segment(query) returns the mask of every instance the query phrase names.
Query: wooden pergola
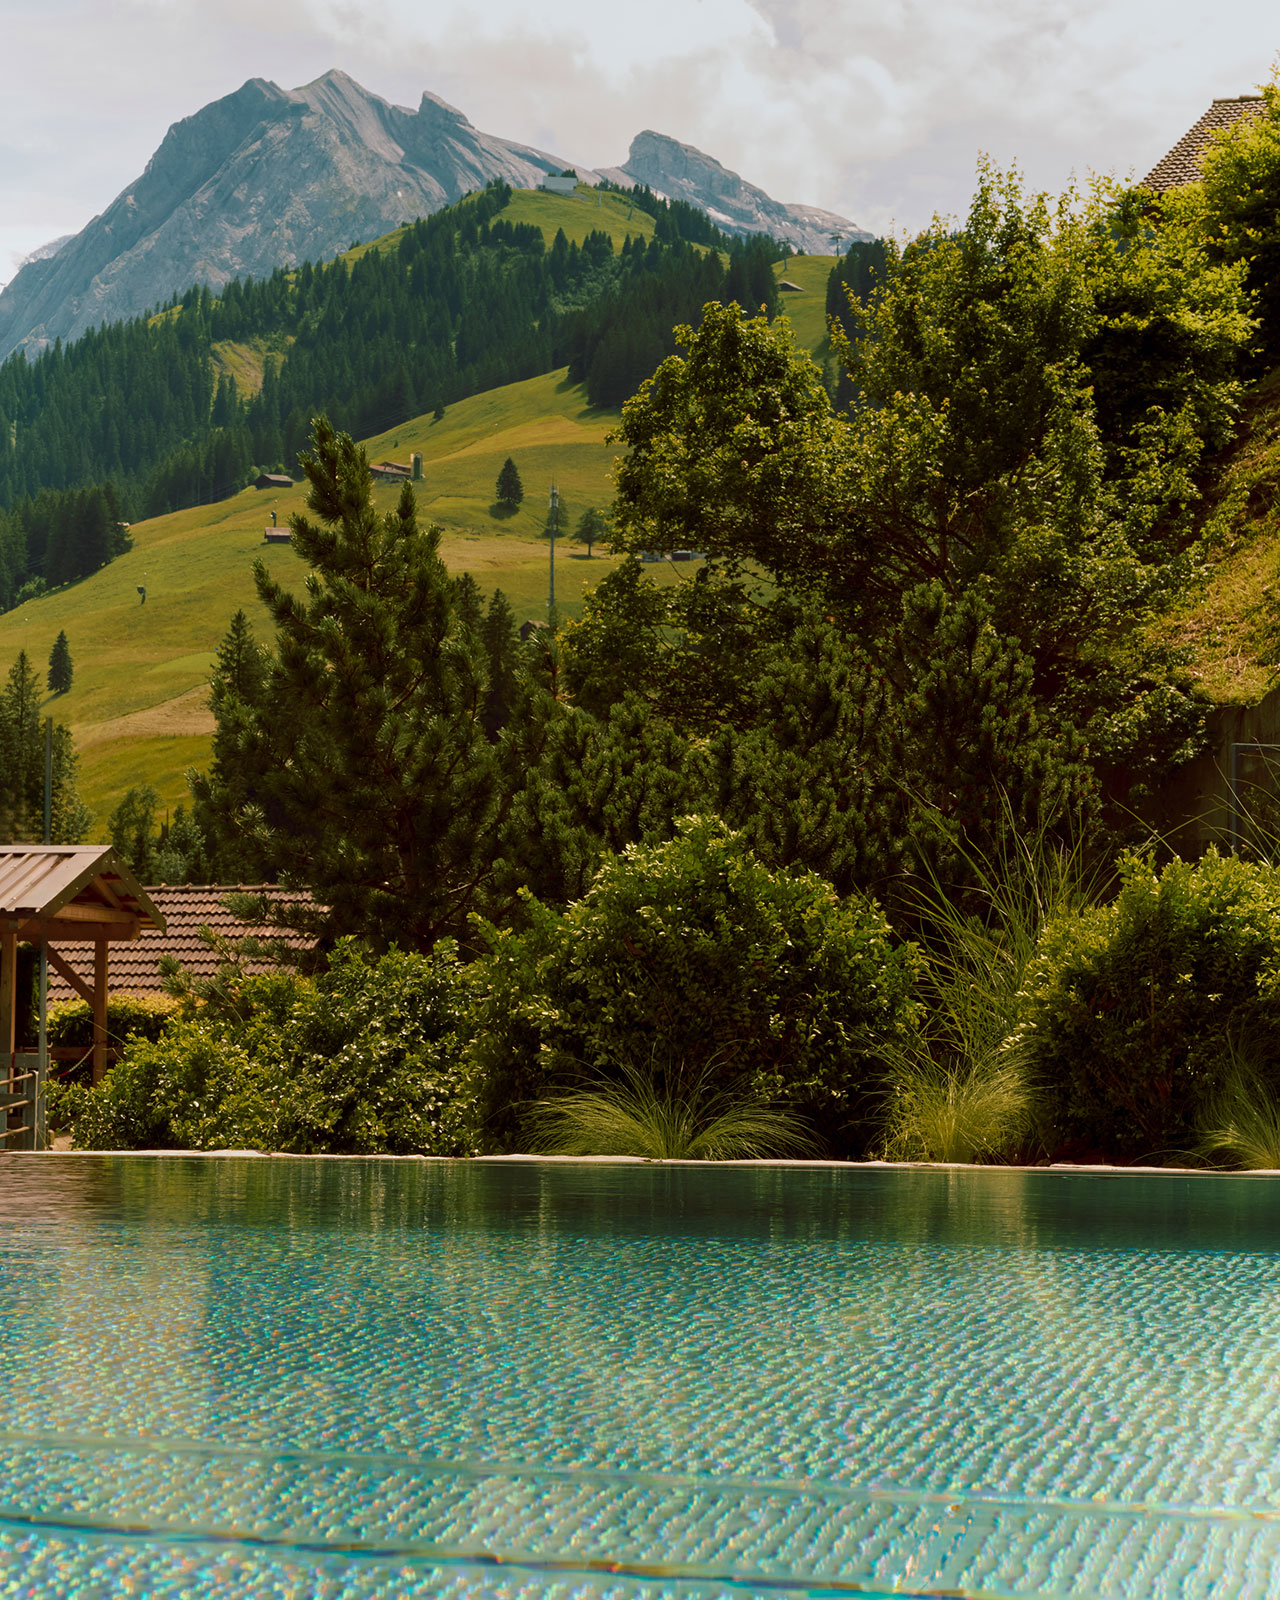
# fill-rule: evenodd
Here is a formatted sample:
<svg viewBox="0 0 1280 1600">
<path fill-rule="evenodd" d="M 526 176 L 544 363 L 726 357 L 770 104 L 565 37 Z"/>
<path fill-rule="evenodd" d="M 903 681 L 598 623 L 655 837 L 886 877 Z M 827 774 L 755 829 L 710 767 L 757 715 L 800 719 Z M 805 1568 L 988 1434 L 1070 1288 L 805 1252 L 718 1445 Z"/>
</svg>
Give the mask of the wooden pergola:
<svg viewBox="0 0 1280 1600">
<path fill-rule="evenodd" d="M 93 1081 L 100 1082 L 107 1065 L 108 952 L 111 942 L 136 940 L 145 930 L 165 931 L 164 920 L 126 866 L 108 846 L 0 845 L 0 1061 L 12 1074 L 16 1058 L 16 1029 L 18 1002 L 17 949 L 21 941 L 44 947 L 49 963 L 93 1009 Z M 57 952 L 56 944 L 92 943 L 94 951 L 93 982 L 88 984 Z"/>
</svg>

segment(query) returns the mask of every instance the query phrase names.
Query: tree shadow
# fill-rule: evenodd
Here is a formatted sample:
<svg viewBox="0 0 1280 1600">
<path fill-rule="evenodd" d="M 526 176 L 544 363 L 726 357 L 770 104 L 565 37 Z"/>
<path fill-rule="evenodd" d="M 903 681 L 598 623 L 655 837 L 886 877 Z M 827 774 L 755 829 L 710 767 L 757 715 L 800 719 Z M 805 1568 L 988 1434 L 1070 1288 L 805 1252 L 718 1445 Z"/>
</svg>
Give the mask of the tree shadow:
<svg viewBox="0 0 1280 1600">
<path fill-rule="evenodd" d="M 491 518 L 500 521 L 508 520 L 518 513 L 519 507 L 508 502 L 495 501 L 488 507 L 488 512 Z"/>
</svg>

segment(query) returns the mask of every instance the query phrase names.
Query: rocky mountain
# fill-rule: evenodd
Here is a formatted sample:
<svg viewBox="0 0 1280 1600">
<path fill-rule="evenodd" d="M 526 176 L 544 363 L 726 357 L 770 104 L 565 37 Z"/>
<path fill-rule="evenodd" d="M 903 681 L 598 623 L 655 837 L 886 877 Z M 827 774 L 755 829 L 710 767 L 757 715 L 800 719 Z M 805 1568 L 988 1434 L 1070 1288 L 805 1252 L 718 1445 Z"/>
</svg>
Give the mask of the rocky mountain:
<svg viewBox="0 0 1280 1600">
<path fill-rule="evenodd" d="M 331 257 L 355 240 L 375 237 L 407 219 L 432 213 L 495 178 L 528 188 L 565 165 L 555 156 L 479 132 L 460 111 L 427 93 L 416 111 L 392 105 L 335 71 L 293 92 L 258 78 L 172 127 L 140 178 L 72 239 L 44 259 L 28 260 L 0 295 L 0 359 L 21 345 L 34 353 L 58 337 L 72 338 L 94 325 L 135 315 L 198 282 L 218 288 L 235 276 L 268 274 L 278 266 Z"/>
<path fill-rule="evenodd" d="M 416 111 L 385 102 L 336 70 L 291 92 L 258 77 L 171 128 L 141 177 L 78 234 L 34 253 L 0 294 L 0 360 L 19 347 L 34 355 L 57 338 L 72 339 L 94 325 L 133 317 L 200 282 L 216 290 L 235 277 L 267 275 L 276 268 L 331 257 L 355 241 L 379 236 L 404 220 L 427 215 L 496 179 L 527 189 L 566 165 L 562 158 L 478 131 L 461 112 L 427 92 Z M 635 138 L 625 166 L 599 174 L 579 171 L 587 183 L 606 175 L 626 185 L 643 182 L 668 198 L 690 201 L 730 233 L 766 232 L 810 253 L 830 253 L 833 239 L 869 238 L 846 219 L 811 207 L 781 204 L 696 149 L 651 131 Z"/>
<path fill-rule="evenodd" d="M 605 169 L 601 175 L 623 184 L 644 184 L 672 200 L 683 200 L 705 211 L 722 230 L 733 234 L 766 233 L 808 254 L 832 254 L 834 238 L 844 250 L 853 240 L 869 240 L 873 237 L 842 216 L 814 207 L 779 202 L 694 147 L 652 131 L 644 131 L 632 141 L 627 161 L 619 168 Z"/>
</svg>

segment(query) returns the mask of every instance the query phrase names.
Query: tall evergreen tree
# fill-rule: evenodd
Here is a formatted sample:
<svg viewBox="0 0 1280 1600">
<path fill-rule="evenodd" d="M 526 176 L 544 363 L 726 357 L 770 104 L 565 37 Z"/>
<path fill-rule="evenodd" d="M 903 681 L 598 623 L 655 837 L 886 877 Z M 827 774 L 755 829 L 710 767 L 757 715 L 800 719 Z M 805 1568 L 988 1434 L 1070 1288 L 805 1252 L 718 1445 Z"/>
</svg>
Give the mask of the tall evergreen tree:
<svg viewBox="0 0 1280 1600">
<path fill-rule="evenodd" d="M 194 786 L 198 802 L 221 828 L 247 839 L 259 868 L 288 886 L 310 889 L 320 910 L 291 918 L 326 937 L 358 932 L 376 945 L 428 949 L 441 936 L 463 933 L 469 913 L 481 904 L 497 851 L 502 806 L 497 755 L 484 727 L 487 681 L 483 645 L 456 615 L 456 590 L 439 557 L 439 528 L 418 526 L 413 490 L 406 483 L 395 512 L 377 515 L 364 451 L 322 418 L 315 423 L 313 452 L 303 457 L 312 515 L 292 518 L 293 545 L 312 569 L 304 595 L 294 594 L 258 563 L 254 578 L 277 631 L 261 688 L 213 698 L 219 725 L 213 773 Z"/>
<path fill-rule="evenodd" d="M 0 693 L 0 842 L 29 842 L 42 840 L 45 763 L 45 734 L 37 676 L 25 652 L 20 652 Z M 53 731 L 51 815 L 53 843 L 75 843 L 83 839 L 91 819 L 75 788 L 76 758 L 69 729 L 56 725 Z"/>
<path fill-rule="evenodd" d="M 498 504 L 514 511 L 523 500 L 524 491 L 518 470 L 512 458 L 508 457 L 500 470 L 496 485 L 496 497 Z"/>
<path fill-rule="evenodd" d="M 73 666 L 67 638 L 65 630 L 61 630 L 58 635 L 51 650 L 49 661 L 47 681 L 48 689 L 55 694 L 63 694 L 71 689 L 73 674 Z"/>
</svg>

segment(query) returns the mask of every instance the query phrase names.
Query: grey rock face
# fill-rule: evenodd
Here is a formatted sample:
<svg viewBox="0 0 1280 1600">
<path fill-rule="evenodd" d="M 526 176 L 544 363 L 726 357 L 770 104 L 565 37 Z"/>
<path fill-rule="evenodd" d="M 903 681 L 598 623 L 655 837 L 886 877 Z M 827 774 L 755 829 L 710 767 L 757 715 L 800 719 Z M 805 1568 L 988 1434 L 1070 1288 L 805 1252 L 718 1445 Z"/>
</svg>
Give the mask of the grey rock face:
<svg viewBox="0 0 1280 1600">
<path fill-rule="evenodd" d="M 832 254 L 834 236 L 838 236 L 843 250 L 854 240 L 869 240 L 873 237 L 848 219 L 814 207 L 779 202 L 696 148 L 652 131 L 644 131 L 633 140 L 627 160 L 621 168 L 606 170 L 603 175 L 623 184 L 642 183 L 670 199 L 683 200 L 704 210 L 723 231 L 738 235 L 761 232 L 791 243 L 795 249 L 814 254 Z"/>
<path fill-rule="evenodd" d="M 141 177 L 77 235 L 30 258 L 0 294 L 0 360 L 19 347 L 34 355 L 60 337 L 68 341 L 94 326 L 135 316 L 198 283 L 217 290 L 236 277 L 268 275 L 278 267 L 333 257 L 355 240 L 376 237 L 406 220 L 433 213 L 496 178 L 525 189 L 566 166 L 561 158 L 478 131 L 461 112 L 427 93 L 416 111 L 390 104 L 334 70 L 309 85 L 290 92 L 258 77 L 171 128 Z M 650 131 L 634 139 L 627 164 L 604 174 L 626 185 L 640 183 L 701 208 L 729 233 L 766 232 L 810 253 L 830 253 L 834 234 L 843 242 L 870 237 L 846 219 L 815 208 L 781 204 L 694 148 Z M 596 182 L 601 174 L 581 172 L 585 182 Z"/>
<path fill-rule="evenodd" d="M 374 237 L 409 219 L 432 213 L 495 178 L 528 188 L 565 164 L 555 156 L 478 132 L 461 112 L 426 93 L 417 112 L 389 104 L 337 70 L 298 90 L 285 91 L 259 78 L 172 127 L 141 177 L 54 255 L 26 263 L 0 295 L 0 360 L 20 345 L 33 354 L 59 337 L 73 338 L 92 326 L 137 315 L 198 282 L 218 289 L 230 280 L 335 255 L 354 240 Z"/>
</svg>

